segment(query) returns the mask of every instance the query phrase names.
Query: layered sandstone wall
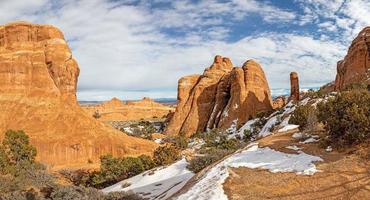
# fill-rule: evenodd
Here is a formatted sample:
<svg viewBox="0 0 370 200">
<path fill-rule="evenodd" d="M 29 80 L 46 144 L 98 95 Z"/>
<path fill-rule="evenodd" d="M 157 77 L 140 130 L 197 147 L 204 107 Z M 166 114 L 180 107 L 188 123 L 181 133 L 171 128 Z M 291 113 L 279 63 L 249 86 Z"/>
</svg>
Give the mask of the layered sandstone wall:
<svg viewBox="0 0 370 200">
<path fill-rule="evenodd" d="M 252 60 L 245 62 L 242 68 L 233 66 L 230 59 L 216 56 L 212 65 L 204 71 L 203 75 L 193 75 L 184 77 L 179 80 L 178 93 L 178 104 L 176 110 L 165 131 L 166 134 L 181 134 L 190 136 L 196 132 L 216 128 L 228 128 L 233 124 L 239 127 L 247 121 L 250 117 L 254 116 L 259 112 L 268 111 L 272 109 L 272 103 L 270 91 L 265 75 L 260 65 Z"/>
<path fill-rule="evenodd" d="M 0 139 L 4 137 L 4 132 L 9 129 L 24 130 L 30 137 L 32 144 L 36 146 L 38 153 L 37 159 L 49 166 L 70 166 L 87 164 L 89 162 L 97 162 L 100 156 L 106 154 L 121 155 L 137 155 L 143 153 L 149 154 L 157 145 L 145 140 L 130 137 L 99 122 L 83 112 L 77 103 L 76 96 L 77 79 L 79 74 L 79 67 L 74 59 L 61 31 L 52 26 L 32 24 L 25 22 L 17 22 L 9 24 L 0 27 Z"/>
<path fill-rule="evenodd" d="M 343 89 L 347 86 L 352 84 L 361 83 L 370 84 L 370 27 L 367 27 L 362 30 L 354 40 L 348 50 L 347 54 L 344 59 L 337 63 L 337 72 L 334 89 L 338 91 Z"/>
</svg>

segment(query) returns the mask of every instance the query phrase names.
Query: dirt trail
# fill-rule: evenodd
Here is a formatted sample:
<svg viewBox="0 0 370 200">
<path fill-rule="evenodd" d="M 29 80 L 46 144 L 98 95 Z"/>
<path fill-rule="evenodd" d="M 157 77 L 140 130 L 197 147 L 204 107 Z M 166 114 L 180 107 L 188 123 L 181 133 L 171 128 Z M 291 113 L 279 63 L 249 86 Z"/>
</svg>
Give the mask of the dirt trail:
<svg viewBox="0 0 370 200">
<path fill-rule="evenodd" d="M 230 169 L 233 173 L 228 177 L 223 186 L 225 192 L 229 199 L 239 200 L 250 199 L 313 199 L 336 199 L 370 199 L 370 162 L 361 158 L 355 154 L 350 155 L 336 152 L 327 152 L 323 149 L 318 147 L 318 143 L 301 144 L 292 137 L 292 133 L 287 133 L 283 134 L 276 134 L 259 140 L 259 146 L 266 146 L 279 151 L 290 153 L 296 153 L 296 151 L 284 147 L 295 145 L 302 148 L 303 147 L 302 151 L 309 154 L 319 156 L 324 159 L 324 162 L 316 163 L 317 168 L 323 171 L 311 176 L 300 176 L 293 173 L 272 173 L 266 170 L 262 170 L 245 168 L 236 168 Z"/>
</svg>

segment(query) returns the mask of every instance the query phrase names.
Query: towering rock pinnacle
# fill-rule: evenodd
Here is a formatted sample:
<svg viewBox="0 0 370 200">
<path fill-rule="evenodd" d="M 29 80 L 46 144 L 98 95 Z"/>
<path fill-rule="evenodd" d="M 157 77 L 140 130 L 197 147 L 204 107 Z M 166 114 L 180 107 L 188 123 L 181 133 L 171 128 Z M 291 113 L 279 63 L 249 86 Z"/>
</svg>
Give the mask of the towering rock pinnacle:
<svg viewBox="0 0 370 200">
<path fill-rule="evenodd" d="M 77 79 L 80 71 L 77 63 L 74 59 L 61 31 L 51 25 L 40 25 L 23 22 L 10 23 L 0 27 L 0 139 L 4 137 L 4 132 L 9 129 L 23 130 L 30 136 L 31 142 L 38 150 L 37 159 L 49 166 L 61 166 L 84 165 L 91 161 L 97 162 L 100 156 L 105 154 L 122 155 L 132 155 L 150 152 L 157 146 L 153 143 L 139 139 L 130 137 L 101 123 L 84 113 L 77 103 L 76 96 Z"/>
<path fill-rule="evenodd" d="M 252 60 L 245 62 L 242 68 L 237 67 L 233 67 L 232 62 L 227 58 L 223 58 L 220 56 L 216 56 L 212 65 L 204 71 L 203 75 L 193 75 L 184 77 L 179 80 L 178 91 L 178 105 L 174 114 L 165 131 L 166 134 L 183 134 L 186 136 L 190 136 L 196 132 L 216 128 L 228 128 L 233 124 L 240 126 L 257 113 L 267 111 L 272 109 L 272 104 L 270 90 L 264 73 L 260 65 Z"/>
<path fill-rule="evenodd" d="M 370 85 L 370 27 L 366 27 L 359 33 L 357 37 L 353 40 L 351 45 L 348 50 L 347 54 L 344 59 L 337 63 L 337 72 L 334 90 L 342 90 L 347 86 L 351 84 L 362 83 Z"/>
<path fill-rule="evenodd" d="M 291 72 L 290 75 L 290 85 L 291 87 L 290 98 L 289 98 L 290 100 L 299 101 L 300 97 L 299 87 L 299 83 L 298 74 L 295 72 Z"/>
</svg>

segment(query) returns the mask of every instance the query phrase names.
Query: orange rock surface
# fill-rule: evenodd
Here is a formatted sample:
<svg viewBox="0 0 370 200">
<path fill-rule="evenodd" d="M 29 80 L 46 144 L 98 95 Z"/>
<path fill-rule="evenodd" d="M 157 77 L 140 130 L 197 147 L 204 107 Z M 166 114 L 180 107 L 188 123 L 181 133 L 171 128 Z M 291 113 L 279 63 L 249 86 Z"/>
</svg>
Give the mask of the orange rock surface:
<svg viewBox="0 0 370 200">
<path fill-rule="evenodd" d="M 337 73 L 335 83 L 335 90 L 342 90 L 347 86 L 351 84 L 357 83 L 361 83 L 370 84 L 370 27 L 366 27 L 359 33 L 357 37 L 353 40 L 351 45 L 348 50 L 347 54 L 344 59 L 337 63 Z"/>
<path fill-rule="evenodd" d="M 99 120 L 104 121 L 125 121 L 145 119 L 156 118 L 162 118 L 175 110 L 174 107 L 164 105 L 156 102 L 149 98 L 146 97 L 139 101 L 130 101 L 125 103 L 118 99 L 114 98 L 101 104 L 96 105 L 82 106 L 83 109 L 88 115 L 93 116 L 95 112 L 99 112 L 100 116 Z"/>
<path fill-rule="evenodd" d="M 83 112 L 76 101 L 76 91 L 77 79 L 80 71 L 77 63 L 74 59 L 61 31 L 51 25 L 40 25 L 23 22 L 10 23 L 0 27 L 0 139 L 4 137 L 4 132 L 9 129 L 23 130 L 30 136 L 31 142 L 38 150 L 37 159 L 49 167 L 83 165 L 89 162 L 98 162 L 100 155 L 111 154 L 117 156 L 128 155 L 149 154 L 157 145 L 146 140 L 130 137 L 103 124 Z"/>
<path fill-rule="evenodd" d="M 290 75 L 290 86 L 291 88 L 289 100 L 298 101 L 299 101 L 300 97 L 299 84 L 298 74 L 295 72 L 291 72 Z"/>
<path fill-rule="evenodd" d="M 276 97 L 273 101 L 273 109 L 279 109 L 285 106 L 287 102 L 286 103 L 286 99 L 285 96 L 280 96 Z"/>
<path fill-rule="evenodd" d="M 216 56 L 212 65 L 204 71 L 203 75 L 193 75 L 184 77 L 179 80 L 178 93 L 178 104 L 175 112 L 165 131 L 166 134 L 183 134 L 189 137 L 196 132 L 216 128 L 228 128 L 234 123 L 238 128 L 247 121 L 250 117 L 254 116 L 259 112 L 267 111 L 272 109 L 272 103 L 270 91 L 265 75 L 260 65 L 251 59 L 245 62 L 242 68 L 233 66 L 230 59 Z"/>
</svg>

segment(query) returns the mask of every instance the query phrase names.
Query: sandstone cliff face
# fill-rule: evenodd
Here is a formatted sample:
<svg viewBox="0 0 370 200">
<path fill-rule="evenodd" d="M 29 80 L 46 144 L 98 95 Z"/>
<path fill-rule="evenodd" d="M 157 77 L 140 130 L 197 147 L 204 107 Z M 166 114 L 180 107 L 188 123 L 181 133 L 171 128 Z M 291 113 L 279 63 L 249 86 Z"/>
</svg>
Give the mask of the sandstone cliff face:
<svg viewBox="0 0 370 200">
<path fill-rule="evenodd" d="M 37 159 L 51 167 L 56 166 L 70 166 L 86 164 L 90 161 L 97 162 L 101 155 L 110 154 L 117 155 L 135 155 L 143 153 L 150 153 L 157 145 L 148 141 L 130 137 L 101 123 L 84 113 L 77 103 L 76 96 L 76 87 L 79 70 L 77 63 L 74 59 L 62 33 L 55 27 L 47 25 L 39 25 L 22 22 L 17 22 L 0 27 L 0 140 L 7 129 L 24 130 L 30 137 L 32 144 L 36 146 L 38 153 Z"/>
<path fill-rule="evenodd" d="M 268 84 L 263 71 L 259 64 L 252 60 L 245 62 L 242 68 L 234 67 L 229 59 L 216 56 L 212 65 L 204 71 L 204 75 L 193 75 L 184 77 L 179 80 L 178 93 L 178 104 L 175 112 L 165 131 L 166 134 L 183 134 L 189 137 L 197 131 L 204 131 L 208 129 L 219 128 L 228 128 L 233 124 L 239 127 L 243 124 L 251 117 L 260 112 L 271 110 L 272 108 L 271 96 Z"/>
<path fill-rule="evenodd" d="M 299 84 L 298 74 L 295 72 L 291 72 L 290 75 L 290 84 L 291 90 L 289 100 L 298 101 L 299 101 L 300 97 Z"/>
<path fill-rule="evenodd" d="M 163 118 L 161 117 L 166 116 L 170 113 L 168 112 L 172 112 L 176 109 L 173 107 L 164 105 L 160 103 L 156 102 L 149 98 L 146 97 L 139 101 L 130 101 L 125 103 L 120 100 L 116 98 L 112 98 L 112 99 L 101 104 L 95 105 L 82 106 L 83 109 L 88 115 L 93 116 L 96 111 L 100 114 L 100 118 L 97 120 L 104 121 L 125 121 L 146 119 L 157 118 Z"/>
<path fill-rule="evenodd" d="M 357 83 L 361 83 L 370 84 L 370 27 L 367 27 L 362 30 L 354 40 L 348 50 L 347 54 L 344 59 L 337 63 L 337 72 L 334 90 L 342 90 L 347 86 L 351 84 Z"/>
</svg>

